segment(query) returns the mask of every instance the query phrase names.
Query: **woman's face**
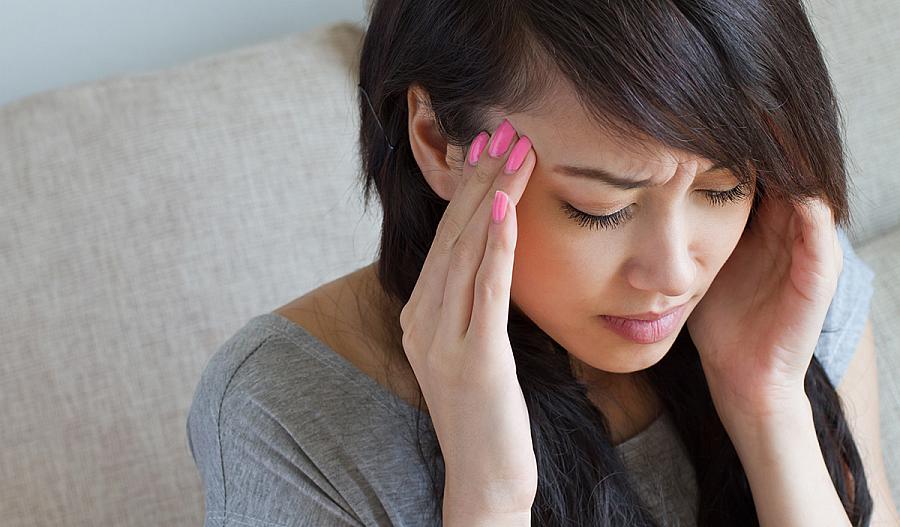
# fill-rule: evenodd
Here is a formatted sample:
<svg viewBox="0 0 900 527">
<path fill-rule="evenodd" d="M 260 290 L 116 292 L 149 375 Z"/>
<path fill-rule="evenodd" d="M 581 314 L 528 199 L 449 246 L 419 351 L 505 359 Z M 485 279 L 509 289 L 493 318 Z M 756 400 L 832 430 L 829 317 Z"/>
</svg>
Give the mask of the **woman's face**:
<svg viewBox="0 0 900 527">
<path fill-rule="evenodd" d="M 626 381 L 629 375 L 654 365 L 667 353 L 685 323 L 738 243 L 748 219 L 753 201 L 753 189 L 739 188 L 734 200 L 710 197 L 709 192 L 726 192 L 737 188 L 740 182 L 729 169 L 713 169 L 713 161 L 654 143 L 626 143 L 596 127 L 585 115 L 571 90 L 556 89 L 553 101 L 538 112 L 500 115 L 488 120 L 487 130 L 492 131 L 507 117 L 519 135 L 529 136 L 536 154 L 536 164 L 517 207 L 518 231 L 510 301 L 569 352 L 577 375 L 594 386 Z M 431 115 L 419 101 L 426 98 L 417 87 L 408 91 L 410 146 L 426 179 L 436 193 L 449 201 L 460 179 L 466 151 L 445 145 Z M 669 336 L 646 345 L 612 332 L 600 315 L 621 316 L 663 311 L 684 304 L 684 310 Z M 563 165 L 601 171 L 642 186 L 626 189 L 595 178 L 571 175 Z M 612 219 L 596 221 L 577 218 L 578 211 L 597 216 L 616 215 Z"/>
<path fill-rule="evenodd" d="M 681 328 L 739 241 L 751 210 L 753 189 L 742 186 L 743 196 L 717 203 L 706 191 L 721 192 L 736 188 L 740 182 L 729 169 L 710 170 L 714 163 L 689 153 L 647 144 L 643 150 L 616 140 L 589 123 L 573 99 L 558 98 L 556 108 L 540 114 L 512 114 L 506 116 L 520 135 L 527 135 L 532 141 L 538 161 L 517 207 L 518 233 L 510 300 L 570 353 L 574 360 L 600 372 L 629 373 L 649 368 L 667 353 Z M 651 344 L 640 343 L 613 332 L 599 315 L 621 316 L 663 311 L 682 304 L 687 304 L 671 335 Z M 625 189 L 599 179 L 568 174 L 561 166 L 573 166 L 603 171 L 622 179 L 649 186 Z M 617 219 L 596 221 L 572 218 L 578 213 L 568 207 L 593 215 L 616 215 Z"/>
</svg>

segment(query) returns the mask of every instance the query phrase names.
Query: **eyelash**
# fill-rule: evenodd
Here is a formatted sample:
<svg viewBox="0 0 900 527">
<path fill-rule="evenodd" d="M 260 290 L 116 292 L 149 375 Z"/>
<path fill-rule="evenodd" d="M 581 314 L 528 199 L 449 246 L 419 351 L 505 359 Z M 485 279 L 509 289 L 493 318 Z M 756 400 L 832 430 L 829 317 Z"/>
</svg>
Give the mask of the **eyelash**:
<svg viewBox="0 0 900 527">
<path fill-rule="evenodd" d="M 575 208 L 568 203 L 563 201 L 562 210 L 568 214 L 569 218 L 578 221 L 581 227 L 594 228 L 612 229 L 616 228 L 631 218 L 630 207 L 627 207 L 613 214 L 598 216 L 586 213 Z M 711 202 L 715 205 L 723 206 L 732 202 L 738 202 L 747 197 L 749 184 L 747 183 L 742 183 L 732 189 L 725 191 L 703 191 Z"/>
</svg>

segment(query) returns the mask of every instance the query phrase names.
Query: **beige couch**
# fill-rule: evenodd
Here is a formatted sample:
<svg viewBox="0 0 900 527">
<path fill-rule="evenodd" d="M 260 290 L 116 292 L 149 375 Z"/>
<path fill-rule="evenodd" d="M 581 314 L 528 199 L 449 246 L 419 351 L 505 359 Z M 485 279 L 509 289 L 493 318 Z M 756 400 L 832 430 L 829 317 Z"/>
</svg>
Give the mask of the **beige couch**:
<svg viewBox="0 0 900 527">
<path fill-rule="evenodd" d="M 362 215 L 358 170 L 355 75 L 362 28 L 345 23 L 200 60 L 172 69 L 82 84 L 28 97 L 0 108 L 0 291 L 6 308 L 0 311 L 0 333 L 7 345 L 0 362 L 0 523 L 6 526 L 57 525 L 201 525 L 203 517 L 202 488 L 187 446 L 185 421 L 194 388 L 209 355 L 252 316 L 269 311 L 317 285 L 370 262 L 374 258 L 380 217 Z M 848 119 L 848 140 L 854 156 L 856 230 L 850 233 L 860 255 L 878 274 L 872 310 L 880 365 L 881 410 L 886 463 L 897 503 L 900 499 L 900 421 L 900 299 L 900 179 L 895 175 L 900 125 L 900 37 L 892 30 L 900 24 L 900 6 L 891 1 L 831 2 L 814 12 Z"/>
</svg>

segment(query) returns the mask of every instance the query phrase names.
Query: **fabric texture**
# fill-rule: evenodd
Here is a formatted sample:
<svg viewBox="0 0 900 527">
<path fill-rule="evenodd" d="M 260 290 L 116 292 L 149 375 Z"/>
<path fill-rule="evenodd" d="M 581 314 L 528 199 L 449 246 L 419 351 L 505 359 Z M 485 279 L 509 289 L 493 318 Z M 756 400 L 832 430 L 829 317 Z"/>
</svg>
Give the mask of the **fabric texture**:
<svg viewBox="0 0 900 527">
<path fill-rule="evenodd" d="M 184 440 L 184 422 L 199 375 L 214 350 L 252 316 L 269 306 L 283 304 L 304 290 L 372 261 L 381 218 L 364 212 L 358 192 L 356 80 L 361 29 L 353 23 L 343 22 L 197 60 L 167 70 L 107 79 L 32 96 L 0 109 L 0 330 L 4 345 L 0 381 L 0 519 L 2 527 L 85 526 L 197 526 L 203 515 L 202 486 Z"/>
<path fill-rule="evenodd" d="M 847 234 L 859 246 L 895 229 L 900 225 L 900 179 L 895 174 L 897 145 L 897 132 L 900 128 L 900 105 L 896 102 L 900 94 L 900 15 L 900 3 L 895 0 L 874 0 L 863 2 L 848 0 L 804 0 L 810 21 L 819 41 L 841 107 L 842 133 L 847 149 L 848 187 L 854 224 Z M 885 74 L 883 82 L 870 81 L 876 71 Z"/>
<path fill-rule="evenodd" d="M 843 250 L 843 267 L 840 275 L 836 292 L 828 311 L 814 354 L 819 359 L 835 388 L 839 385 L 852 357 L 852 353 L 864 329 L 869 314 L 871 299 L 874 293 L 874 271 L 856 253 L 844 229 L 838 228 L 837 234 Z"/>
<path fill-rule="evenodd" d="M 406 526 L 439 524 L 442 520 L 431 488 L 442 489 L 444 468 L 436 459 L 438 477 L 432 482 L 416 445 L 414 432 L 421 433 L 429 453 L 438 447 L 429 416 L 405 402 L 298 325 L 274 312 L 254 317 L 213 355 L 202 375 L 186 422 L 190 449 L 205 484 L 206 527 L 233 525 L 275 526 L 382 525 Z M 687 453 L 665 412 L 646 429 L 617 446 L 628 469 L 630 478 L 662 525 L 683 526 L 696 525 L 696 481 Z M 873 271 L 857 257 L 845 236 L 840 232 L 845 255 L 844 267 L 815 352 L 833 382 L 841 379 L 864 326 L 872 292 Z"/>
<path fill-rule="evenodd" d="M 900 449 L 894 445 L 900 445 L 900 381 L 900 307 L 900 227 L 865 244 L 855 245 L 859 256 L 875 274 L 873 295 L 869 312 L 873 326 L 877 367 L 877 380 L 879 396 L 881 440 L 885 469 L 895 504 L 900 502 Z"/>
</svg>

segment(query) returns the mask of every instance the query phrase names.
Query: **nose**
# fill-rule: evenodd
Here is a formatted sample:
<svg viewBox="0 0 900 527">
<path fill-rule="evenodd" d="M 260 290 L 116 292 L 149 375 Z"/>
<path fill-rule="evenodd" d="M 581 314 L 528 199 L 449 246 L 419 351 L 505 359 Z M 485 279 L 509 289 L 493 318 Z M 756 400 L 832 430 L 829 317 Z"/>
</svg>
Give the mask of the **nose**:
<svg viewBox="0 0 900 527">
<path fill-rule="evenodd" d="M 690 234 L 686 224 L 682 221 L 676 221 L 670 215 L 667 220 L 653 225 L 645 231 L 639 234 L 640 238 L 634 246 L 635 250 L 626 270 L 626 275 L 631 287 L 679 299 L 683 299 L 689 295 L 696 278 L 697 268 L 692 255 Z"/>
</svg>

